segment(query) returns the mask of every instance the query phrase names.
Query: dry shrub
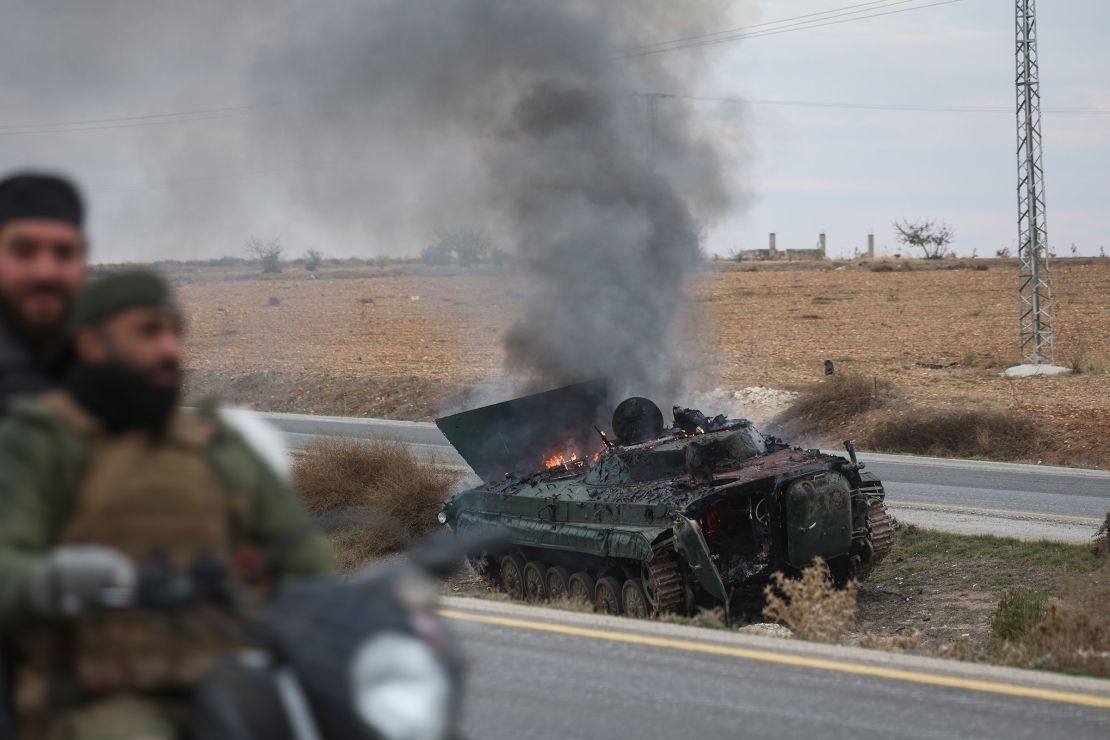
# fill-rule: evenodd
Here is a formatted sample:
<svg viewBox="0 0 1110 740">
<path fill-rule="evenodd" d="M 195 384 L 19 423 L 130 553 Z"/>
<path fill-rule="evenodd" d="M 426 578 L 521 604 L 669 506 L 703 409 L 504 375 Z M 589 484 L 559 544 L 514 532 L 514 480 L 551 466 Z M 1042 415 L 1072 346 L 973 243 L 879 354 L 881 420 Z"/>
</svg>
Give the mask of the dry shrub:
<svg viewBox="0 0 1110 740">
<path fill-rule="evenodd" d="M 342 567 L 351 567 L 373 557 L 400 549 L 437 526 L 435 516 L 455 481 L 455 476 L 439 468 L 432 462 L 418 460 L 403 444 L 386 441 L 367 441 L 344 438 L 326 438 L 309 445 L 293 466 L 294 484 L 309 509 L 332 525 L 332 542 Z"/>
<path fill-rule="evenodd" d="M 1093 553 L 1097 555 L 1110 555 L 1110 512 L 1108 512 L 1105 519 L 1093 537 L 1091 548 Z"/>
<path fill-rule="evenodd" d="M 922 633 L 916 628 L 905 629 L 901 631 L 892 633 L 883 630 L 872 632 L 865 626 L 860 632 L 859 647 L 890 652 L 904 652 L 918 649 L 922 646 L 923 638 Z"/>
<path fill-rule="evenodd" d="M 1106 609 L 1110 601 L 1110 566 L 1095 573 L 1070 579 L 1057 597 L 1049 601 L 1044 617 L 1036 626 L 1016 638 L 997 643 L 996 652 L 1001 660 L 1018 665 L 1110 677 L 1110 610 Z"/>
<path fill-rule="evenodd" d="M 893 396 L 893 386 L 890 382 L 854 373 L 838 373 L 802 388 L 794 402 L 775 419 L 772 426 L 790 437 L 803 433 L 819 432 L 846 419 L 883 406 Z"/>
<path fill-rule="evenodd" d="M 1023 460 L 1037 457 L 1042 451 L 1045 441 L 1043 433 L 1034 420 L 1011 411 L 980 409 L 941 409 L 943 410 L 903 412 L 875 422 L 862 441 L 866 449 L 951 457 L 989 457 L 993 459 Z"/>
<path fill-rule="evenodd" d="M 1039 591 L 1022 587 L 1004 592 L 991 619 L 991 630 L 996 639 L 1005 641 L 1021 638 L 1034 629 L 1044 618 L 1047 601 L 1047 595 Z"/>
<path fill-rule="evenodd" d="M 969 635 L 965 634 L 956 639 L 952 640 L 946 644 L 933 649 L 933 654 L 937 657 L 968 662 L 976 661 L 978 657 Z"/>
<path fill-rule="evenodd" d="M 801 639 L 837 644 L 855 625 L 857 613 L 857 596 L 855 581 L 840 590 L 834 585 L 828 566 L 822 559 L 817 558 L 813 565 L 802 571 L 801 577 L 796 579 L 788 578 L 780 571 L 772 575 L 772 584 L 765 588 L 766 604 L 762 613 L 768 619 L 782 623 Z"/>
</svg>

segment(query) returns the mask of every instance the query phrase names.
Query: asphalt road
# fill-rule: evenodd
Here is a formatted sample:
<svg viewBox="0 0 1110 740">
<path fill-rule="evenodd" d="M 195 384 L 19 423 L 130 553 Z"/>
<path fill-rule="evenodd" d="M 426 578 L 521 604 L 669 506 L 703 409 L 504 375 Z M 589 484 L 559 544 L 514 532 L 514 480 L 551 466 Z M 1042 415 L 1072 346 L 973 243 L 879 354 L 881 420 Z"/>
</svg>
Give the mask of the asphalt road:
<svg viewBox="0 0 1110 740">
<path fill-rule="evenodd" d="M 489 740 L 599 738 L 787 738 L 838 740 L 842 738 L 1110 738 L 1110 682 L 786 640 L 467 599 L 446 599 L 444 613 L 470 664 L 463 720 L 465 736 Z"/>
<path fill-rule="evenodd" d="M 1110 472 L 1042 466 L 861 453 L 860 459 L 884 481 L 891 509 L 900 520 L 937 529 L 965 533 L 987 533 L 1031 539 L 1045 538 L 1072 541 L 1088 540 L 1110 509 Z M 290 448 L 301 449 L 318 436 L 342 436 L 369 439 L 376 438 L 402 441 L 420 456 L 469 473 L 469 469 L 432 423 L 268 413 L 266 417 L 284 431 Z"/>
</svg>

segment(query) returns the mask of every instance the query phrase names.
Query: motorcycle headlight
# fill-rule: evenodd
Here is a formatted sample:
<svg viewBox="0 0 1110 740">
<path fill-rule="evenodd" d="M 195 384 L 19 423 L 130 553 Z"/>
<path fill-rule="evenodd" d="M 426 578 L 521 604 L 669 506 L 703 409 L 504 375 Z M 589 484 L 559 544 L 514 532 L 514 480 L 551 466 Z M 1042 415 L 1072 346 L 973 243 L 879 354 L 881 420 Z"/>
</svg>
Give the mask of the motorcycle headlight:
<svg viewBox="0 0 1110 740">
<path fill-rule="evenodd" d="M 450 721 L 452 682 L 440 660 L 426 643 L 412 636 L 393 632 L 381 634 L 360 647 L 351 661 L 351 684 L 354 695 L 354 705 L 360 718 L 373 728 L 386 740 L 438 740 L 447 736 Z"/>
</svg>

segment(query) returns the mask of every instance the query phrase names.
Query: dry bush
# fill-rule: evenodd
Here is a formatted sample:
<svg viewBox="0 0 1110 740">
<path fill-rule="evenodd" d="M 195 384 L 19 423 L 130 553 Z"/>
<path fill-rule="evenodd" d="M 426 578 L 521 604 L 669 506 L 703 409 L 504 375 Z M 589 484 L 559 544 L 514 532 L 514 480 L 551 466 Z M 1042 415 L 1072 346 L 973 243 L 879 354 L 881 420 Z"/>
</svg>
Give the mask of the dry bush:
<svg viewBox="0 0 1110 740">
<path fill-rule="evenodd" d="M 1047 595 L 1039 591 L 1022 587 L 1004 592 L 991 619 L 991 630 L 996 639 L 1005 641 L 1021 638 L 1034 629 L 1043 619 L 1046 611 Z"/>
<path fill-rule="evenodd" d="M 919 629 L 913 628 L 893 633 L 882 630 L 875 632 L 870 631 L 868 627 L 864 626 L 860 633 L 859 646 L 865 648 L 881 650 L 889 652 L 903 652 L 919 649 L 922 645 L 923 637 Z"/>
<path fill-rule="evenodd" d="M 765 587 L 766 604 L 762 613 L 768 619 L 782 623 L 802 639 L 837 644 L 855 625 L 857 613 L 857 595 L 855 582 L 850 582 L 845 588 L 839 589 L 834 585 L 828 566 L 822 559 L 818 558 L 813 565 L 802 571 L 801 577 L 796 579 L 788 578 L 780 571 L 772 575 L 772 584 Z"/>
<path fill-rule="evenodd" d="M 332 540 L 342 567 L 351 567 L 373 557 L 400 549 L 437 526 L 435 516 L 456 480 L 454 475 L 436 467 L 434 463 L 418 460 L 402 443 L 382 441 L 366 441 L 344 438 L 325 438 L 310 445 L 296 461 L 293 470 L 294 485 L 311 511 L 332 524 Z"/>
<path fill-rule="evenodd" d="M 883 406 L 893 395 L 893 385 L 887 381 L 853 373 L 838 373 L 803 388 L 794 402 L 781 413 L 772 423 L 772 427 L 790 437 L 822 431 L 849 418 Z"/>
<path fill-rule="evenodd" d="M 937 657 L 968 662 L 972 662 L 977 660 L 978 656 L 969 636 L 965 634 L 960 637 L 933 649 L 933 654 Z"/>
<path fill-rule="evenodd" d="M 1110 555 L 1110 512 L 1108 512 L 1105 519 L 1093 537 L 1091 546 L 1092 552 L 1097 555 Z"/>
<path fill-rule="evenodd" d="M 1110 678 L 1110 610 L 1106 609 L 1110 601 L 1110 566 L 1095 573 L 1070 579 L 1057 597 L 1049 601 L 1044 617 L 1036 626 L 1013 639 L 1001 641 L 996 645 L 996 653 L 1002 661 L 1023 666 L 1082 673 Z"/>
<path fill-rule="evenodd" d="M 961 409 L 903 412 L 885 419 L 877 420 L 861 441 L 866 449 L 926 455 L 957 457 L 988 457 L 992 459 L 1022 460 L 1036 458 L 1041 452 L 1046 441 L 1041 430 L 1034 420 L 1011 411 L 965 408 Z"/>
</svg>

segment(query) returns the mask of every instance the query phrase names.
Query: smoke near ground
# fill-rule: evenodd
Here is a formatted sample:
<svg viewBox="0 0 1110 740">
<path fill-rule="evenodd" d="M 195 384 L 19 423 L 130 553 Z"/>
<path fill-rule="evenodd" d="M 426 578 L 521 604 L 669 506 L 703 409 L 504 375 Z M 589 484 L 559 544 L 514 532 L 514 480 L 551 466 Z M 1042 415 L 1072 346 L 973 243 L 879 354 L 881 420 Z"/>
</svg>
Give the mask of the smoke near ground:
<svg viewBox="0 0 1110 740">
<path fill-rule="evenodd" d="M 247 235 L 280 236 L 294 257 L 313 246 L 328 254 L 415 254 L 440 230 L 482 229 L 522 263 L 527 306 L 506 339 L 507 372 L 531 390 L 604 375 L 621 383 L 623 391 L 670 397 L 679 376 L 674 324 L 684 305 L 681 288 L 699 258 L 699 235 L 730 206 L 730 186 L 722 174 L 730 164 L 720 137 L 700 128 L 685 99 L 644 94 L 689 91 L 704 68 L 697 52 L 629 57 L 626 51 L 658 41 L 721 30 L 738 19 L 724 0 L 587 2 L 583 0 L 334 0 L 324 3 L 288 0 L 262 10 L 250 3 L 196 2 L 140 10 L 132 3 L 108 0 L 61 30 L 64 56 L 43 61 L 52 94 L 90 103 L 90 92 L 124 79 L 148 94 L 153 111 L 196 109 L 206 84 L 222 94 L 210 107 L 232 104 L 235 110 L 205 114 L 199 122 L 105 132 L 103 142 L 127 135 L 135 146 L 121 155 L 122 144 L 104 147 L 104 155 L 144 173 L 140 182 L 92 183 L 93 212 L 106 203 L 150 233 L 149 247 L 133 249 L 127 259 L 238 254 Z M 4 21 L 7 28 L 48 29 L 59 11 L 54 0 L 24 4 Z M 50 139 L 19 134 L 49 159 Z M 11 41 L 34 55 L 26 32 Z M 58 152 L 85 139 L 67 133 Z M 29 119 L 65 118 L 44 110 Z"/>
<path fill-rule="evenodd" d="M 541 388 L 601 376 L 643 393 L 674 391 L 677 366 L 673 328 L 681 309 L 684 279 L 699 261 L 699 232 L 730 204 L 723 152 L 700 134 L 681 99 L 644 96 L 676 88 L 675 70 L 658 57 L 627 58 L 623 52 L 664 38 L 716 29 L 728 20 L 719 1 L 610 3 L 464 0 L 439 3 L 388 2 L 314 5 L 293 21 L 297 32 L 260 56 L 253 69 L 252 88 L 261 100 L 317 99 L 324 112 L 304 109 L 294 125 L 261 129 L 257 142 L 271 150 L 287 142 L 308 161 L 328 163 L 316 177 L 307 177 L 301 200 L 347 224 L 354 215 L 386 238 L 405 239 L 415 226 L 485 228 L 528 266 L 527 305 L 505 341 L 510 374 Z"/>
</svg>

